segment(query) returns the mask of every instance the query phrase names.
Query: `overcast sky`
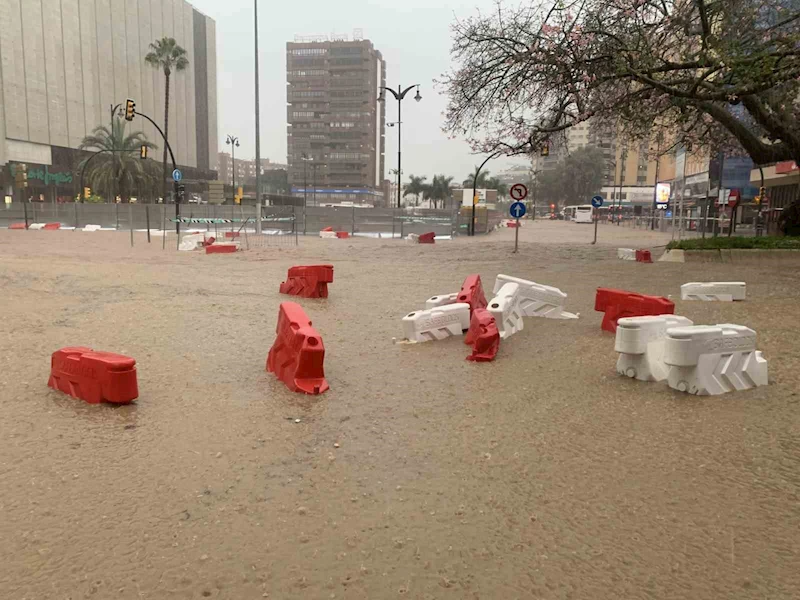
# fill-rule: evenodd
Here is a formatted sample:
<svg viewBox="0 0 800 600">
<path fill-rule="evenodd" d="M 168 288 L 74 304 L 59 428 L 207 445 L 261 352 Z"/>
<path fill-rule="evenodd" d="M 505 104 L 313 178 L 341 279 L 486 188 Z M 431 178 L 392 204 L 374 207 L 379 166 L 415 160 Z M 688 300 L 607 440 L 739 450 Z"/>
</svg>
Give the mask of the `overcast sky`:
<svg viewBox="0 0 800 600">
<path fill-rule="evenodd" d="M 403 171 L 405 181 L 410 174 L 431 176 L 440 172 L 463 180 L 478 160 L 463 140 L 448 140 L 441 128 L 447 100 L 434 89 L 433 80 L 450 68 L 450 26 L 457 17 L 463 18 L 494 7 L 493 0 L 373 0 L 366 2 L 347 0 L 319 0 L 287 1 L 259 0 L 261 125 L 261 156 L 277 162 L 286 163 L 286 72 L 285 42 L 294 40 L 295 35 L 352 34 L 354 29 L 360 29 L 382 54 L 387 66 L 387 87 L 420 83 L 423 100 L 418 104 L 409 96 L 403 102 Z M 224 148 L 225 134 L 238 135 L 241 144 L 240 157 L 254 157 L 254 77 L 253 0 L 189 0 L 193 5 L 216 21 L 218 78 L 218 121 L 220 146 Z M 397 138 L 394 128 L 386 128 L 386 170 L 396 167 Z M 496 173 L 514 164 L 525 164 L 524 159 L 497 159 L 485 167 Z M 387 121 L 396 121 L 397 103 L 392 100 L 387 107 Z"/>
</svg>

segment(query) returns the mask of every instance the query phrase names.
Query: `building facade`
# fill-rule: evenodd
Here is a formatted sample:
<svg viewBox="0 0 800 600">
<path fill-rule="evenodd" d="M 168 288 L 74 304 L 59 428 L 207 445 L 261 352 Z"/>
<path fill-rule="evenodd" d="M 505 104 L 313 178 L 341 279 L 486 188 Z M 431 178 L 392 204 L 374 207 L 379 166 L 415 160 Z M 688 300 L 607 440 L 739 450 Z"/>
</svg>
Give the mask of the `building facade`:
<svg viewBox="0 0 800 600">
<path fill-rule="evenodd" d="M 302 40 L 287 43 L 287 120 L 288 176 L 293 196 L 302 196 L 313 187 L 314 193 L 307 196 L 319 204 L 351 203 L 373 205 L 384 205 L 384 178 L 385 112 L 384 103 L 379 101 L 385 81 L 385 64 L 380 53 L 369 40 Z"/>
<path fill-rule="evenodd" d="M 236 176 L 235 181 L 237 185 L 255 185 L 256 167 L 256 161 L 253 159 L 241 159 L 236 156 L 235 161 Z M 219 179 L 228 185 L 233 185 L 234 181 L 233 176 L 234 169 L 233 164 L 232 155 L 226 152 L 218 152 L 218 169 Z M 268 171 L 285 170 L 289 167 L 285 164 L 272 162 L 269 158 L 261 159 L 261 175 Z"/>
<path fill-rule="evenodd" d="M 0 0 L 0 164 L 4 171 L 4 186 L 8 194 L 8 166 L 23 162 L 35 171 L 61 175 L 44 178 L 42 196 L 73 195 L 78 185 L 74 178 L 76 151 L 83 138 L 99 125 L 110 126 L 112 107 L 132 97 L 137 110 L 164 124 L 165 74 L 143 62 L 152 41 L 171 36 L 187 51 L 188 69 L 172 73 L 170 84 L 169 140 L 177 163 L 197 178 L 212 179 L 216 169 L 218 145 L 217 131 L 216 58 L 215 22 L 181 0 Z M 163 149 L 163 141 L 153 126 L 139 118 L 127 127 L 144 132 L 148 140 Z M 150 153 L 160 158 L 161 151 Z"/>
</svg>

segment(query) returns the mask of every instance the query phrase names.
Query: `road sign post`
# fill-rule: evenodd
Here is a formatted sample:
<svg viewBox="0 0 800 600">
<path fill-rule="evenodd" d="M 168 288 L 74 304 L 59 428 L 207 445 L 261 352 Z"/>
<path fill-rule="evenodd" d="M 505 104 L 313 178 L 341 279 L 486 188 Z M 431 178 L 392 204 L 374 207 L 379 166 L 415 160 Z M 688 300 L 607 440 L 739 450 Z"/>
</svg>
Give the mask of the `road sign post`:
<svg viewBox="0 0 800 600">
<path fill-rule="evenodd" d="M 599 214 L 598 210 L 603 204 L 604 200 L 601 196 L 597 195 L 592 198 L 591 203 L 593 207 L 594 227 L 594 239 L 592 243 L 594 245 L 597 241 L 597 231 L 599 219 Z"/>
<path fill-rule="evenodd" d="M 520 201 L 515 201 L 517 202 L 512 203 L 509 210 L 512 217 L 516 220 L 515 235 L 515 242 L 514 253 L 518 253 L 518 243 L 520 224 L 520 218 L 526 214 L 526 208 L 524 203 Z M 523 197 L 524 200 L 524 194 Z"/>
</svg>

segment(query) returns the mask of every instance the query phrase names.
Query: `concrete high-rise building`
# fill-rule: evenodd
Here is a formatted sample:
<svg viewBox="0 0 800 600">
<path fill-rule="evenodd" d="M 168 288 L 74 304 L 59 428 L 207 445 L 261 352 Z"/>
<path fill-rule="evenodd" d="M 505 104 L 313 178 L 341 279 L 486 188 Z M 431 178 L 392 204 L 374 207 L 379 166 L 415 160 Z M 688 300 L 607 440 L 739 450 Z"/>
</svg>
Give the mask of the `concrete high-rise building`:
<svg viewBox="0 0 800 600">
<path fill-rule="evenodd" d="M 244 159 L 244 158 L 235 157 L 236 175 L 236 185 L 255 185 L 256 167 L 255 159 Z M 218 176 L 220 180 L 229 185 L 233 185 L 233 158 L 231 154 L 226 152 L 218 152 Z M 270 171 L 287 169 L 287 165 L 273 162 L 267 158 L 261 158 L 261 174 Z"/>
<path fill-rule="evenodd" d="M 187 51 L 188 69 L 172 73 L 170 84 L 169 138 L 177 163 L 186 170 L 186 178 L 211 179 L 218 159 L 215 22 L 181 0 L 0 0 L 0 162 L 6 194 L 10 190 L 9 167 L 17 163 L 27 163 L 31 191 L 44 199 L 75 195 L 78 185 L 74 172 L 80 141 L 98 125 L 110 126 L 110 107 L 134 98 L 137 110 L 146 114 L 161 125 L 164 121 L 165 74 L 143 62 L 152 41 L 170 36 Z M 127 125 L 132 130 L 141 130 L 159 149 L 158 158 L 164 141 L 151 125 L 140 118 Z M 44 177 L 31 179 L 31 172 Z"/>
<path fill-rule="evenodd" d="M 287 116 L 288 176 L 293 196 L 307 196 L 308 203 L 350 203 L 379 205 L 384 204 L 384 166 L 385 107 L 379 100 L 381 89 L 385 84 L 385 64 L 380 53 L 369 40 L 333 40 L 297 38 L 295 42 L 287 42 Z"/>
</svg>

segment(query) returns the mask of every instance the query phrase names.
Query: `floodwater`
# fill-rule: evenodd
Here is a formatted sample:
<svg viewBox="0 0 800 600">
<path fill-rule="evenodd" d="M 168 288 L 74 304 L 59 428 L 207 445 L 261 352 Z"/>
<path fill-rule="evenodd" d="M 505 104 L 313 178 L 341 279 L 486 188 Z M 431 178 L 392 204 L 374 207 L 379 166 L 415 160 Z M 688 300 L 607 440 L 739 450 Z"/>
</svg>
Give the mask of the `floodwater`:
<svg viewBox="0 0 800 600">
<path fill-rule="evenodd" d="M 800 591 L 800 271 L 794 266 L 748 267 L 726 264 L 640 264 L 615 260 L 615 246 L 663 245 L 665 236 L 603 226 L 600 247 L 590 247 L 591 228 L 564 222 L 536 223 L 522 228 L 520 254 L 512 255 L 513 231 L 419 247 L 395 240 L 300 240 L 300 247 L 262 248 L 233 255 L 180 254 L 138 235 L 133 249 L 127 233 L 0 231 L 0 276 L 4 334 L 0 339 L 0 597 L 11 599 L 145 598 L 306 599 L 791 599 Z M 770 386 L 720 397 L 693 397 L 616 376 L 613 336 L 599 331 L 600 315 L 593 312 L 594 289 L 600 285 L 676 297 L 676 312 L 701 323 L 731 322 L 754 327 L 770 368 Z M 468 347 L 459 339 L 409 346 L 390 343 L 401 336 L 400 318 L 431 296 L 458 290 L 465 275 L 479 272 L 489 295 L 495 275 L 502 272 L 559 287 L 570 295 L 566 310 L 582 313 L 578 321 L 527 319 L 524 330 L 503 343 L 495 363 L 467 363 Z M 334 263 L 335 277 L 328 300 L 299 300 L 324 339 L 330 392 L 313 398 L 292 394 L 264 368 L 281 300 L 277 287 L 291 264 Z M 92 406 L 46 388 L 51 352 L 66 345 L 87 345 L 137 358 L 140 399 L 130 407 Z M 681 303 L 678 286 L 691 280 L 746 280 L 747 303 Z"/>
</svg>

